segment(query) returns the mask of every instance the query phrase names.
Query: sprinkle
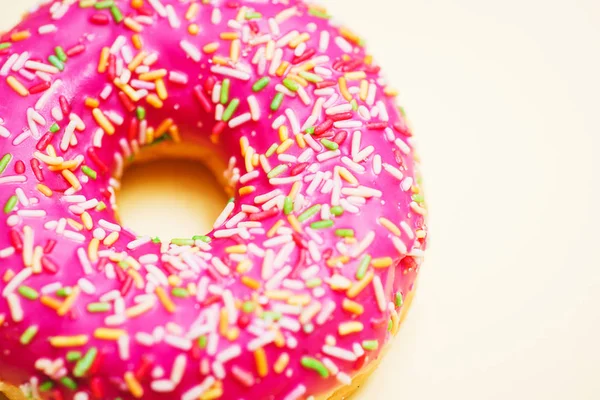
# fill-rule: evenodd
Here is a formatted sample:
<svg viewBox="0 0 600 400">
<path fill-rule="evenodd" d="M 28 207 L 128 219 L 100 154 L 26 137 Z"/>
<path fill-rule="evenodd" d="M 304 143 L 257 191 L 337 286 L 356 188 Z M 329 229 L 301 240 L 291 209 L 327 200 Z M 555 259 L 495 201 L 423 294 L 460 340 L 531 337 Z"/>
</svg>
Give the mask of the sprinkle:
<svg viewBox="0 0 600 400">
<path fill-rule="evenodd" d="M 30 344 L 33 340 L 37 334 L 39 330 L 39 326 L 29 326 L 21 336 L 20 339 L 20 343 L 25 346 Z"/>
<path fill-rule="evenodd" d="M 122 336 L 126 335 L 126 331 L 121 329 L 103 328 L 97 328 L 94 332 L 94 338 L 101 340 L 116 341 Z"/>
<path fill-rule="evenodd" d="M 377 350 L 379 344 L 377 340 L 364 340 L 362 343 L 362 347 L 366 350 L 371 351 Z"/>
<path fill-rule="evenodd" d="M 370 255 L 366 255 L 361 259 L 356 275 L 356 279 L 360 280 L 363 279 L 371 262 L 371 257 Z"/>
<path fill-rule="evenodd" d="M 280 107 L 282 103 L 284 96 L 284 94 L 280 92 L 279 92 L 275 94 L 275 96 L 272 102 L 271 101 L 270 109 L 273 111 L 277 111 Z"/>
<path fill-rule="evenodd" d="M 340 324 L 338 328 L 338 332 L 340 336 L 345 336 L 350 334 L 355 333 L 361 332 L 364 328 L 363 324 L 361 322 L 357 321 L 351 321 L 347 322 L 341 323 Z"/>
<path fill-rule="evenodd" d="M 97 356 L 98 352 L 97 347 L 93 347 L 88 350 L 88 352 L 78 361 L 73 370 L 73 375 L 78 378 L 85 376 L 85 375 L 91 367 Z"/>
<path fill-rule="evenodd" d="M 254 351 L 254 357 L 258 376 L 263 378 L 267 376 L 268 374 L 268 367 L 265 350 L 262 347 Z"/>
<path fill-rule="evenodd" d="M 140 383 L 132 372 L 129 371 L 125 373 L 124 378 L 127 387 L 130 393 L 136 398 L 142 398 L 144 394 L 144 391 Z"/>
<path fill-rule="evenodd" d="M 60 336 L 50 337 L 49 341 L 50 341 L 51 346 L 58 348 L 73 347 L 78 347 L 85 346 L 88 342 L 90 338 L 86 335 L 77 335 L 75 336 Z"/>
<path fill-rule="evenodd" d="M 260 78 L 258 81 L 253 84 L 252 89 L 254 92 L 258 92 L 262 90 L 269 84 L 270 80 L 270 78 L 265 76 L 265 77 Z"/>
<path fill-rule="evenodd" d="M 329 372 L 322 362 L 314 358 L 304 356 L 301 360 L 301 364 L 304 368 L 313 370 L 319 374 L 323 378 L 329 378 Z"/>
<path fill-rule="evenodd" d="M 171 313 L 171 314 L 175 312 L 176 308 L 175 304 L 173 302 L 169 297 L 165 290 L 161 287 L 157 287 L 155 291 L 155 292 L 161 303 L 167 312 Z"/>
<path fill-rule="evenodd" d="M 18 80 L 14 77 L 9 75 L 6 79 L 7 82 L 10 87 L 21 96 L 25 97 L 29 95 L 29 92 L 25 86 Z"/>
<path fill-rule="evenodd" d="M 37 300 L 39 296 L 39 293 L 34 289 L 30 287 L 26 286 L 23 285 L 18 288 L 18 291 L 20 295 L 29 300 Z"/>
</svg>

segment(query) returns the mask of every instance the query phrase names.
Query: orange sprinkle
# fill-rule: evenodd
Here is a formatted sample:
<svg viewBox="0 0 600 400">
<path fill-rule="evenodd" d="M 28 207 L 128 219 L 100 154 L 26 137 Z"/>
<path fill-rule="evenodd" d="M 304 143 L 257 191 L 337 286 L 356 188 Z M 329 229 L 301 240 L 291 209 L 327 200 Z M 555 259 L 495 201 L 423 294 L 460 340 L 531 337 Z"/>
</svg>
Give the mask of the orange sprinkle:
<svg viewBox="0 0 600 400">
<path fill-rule="evenodd" d="M 289 133 L 287 126 L 283 125 L 279 127 L 278 132 L 280 141 L 283 142 L 289 138 L 288 131 Z"/>
<path fill-rule="evenodd" d="M 87 97 L 85 101 L 85 105 L 90 108 L 97 108 L 99 105 L 99 101 L 96 99 Z"/>
<path fill-rule="evenodd" d="M 235 32 L 223 32 L 220 34 L 220 38 L 223 40 L 234 40 L 239 38 L 239 33 Z"/>
<path fill-rule="evenodd" d="M 240 144 L 241 156 L 244 157 L 245 157 L 246 151 L 248 149 L 249 145 L 249 141 L 247 137 L 246 136 L 242 136 L 240 139 Z"/>
<path fill-rule="evenodd" d="M 197 16 L 199 10 L 199 6 L 198 3 L 191 3 L 185 15 L 185 19 L 189 21 L 190 20 L 191 20 Z"/>
<path fill-rule="evenodd" d="M 364 307 L 361 304 L 346 298 L 343 301 L 342 306 L 344 310 L 357 315 L 361 315 L 364 311 Z"/>
<path fill-rule="evenodd" d="M 80 294 L 81 290 L 78 286 L 75 286 L 70 294 L 64 301 L 60 307 L 57 311 L 58 316 L 63 316 L 67 314 L 71 309 L 75 303 Z"/>
<path fill-rule="evenodd" d="M 94 108 L 92 112 L 93 115 L 96 121 L 101 128 L 109 135 L 113 135 L 115 132 L 115 128 L 113 125 L 103 112 L 98 108 Z"/>
<path fill-rule="evenodd" d="M 357 179 L 347 168 L 340 166 L 338 170 L 340 177 L 349 183 L 353 185 L 358 185 L 358 183 L 359 183 Z"/>
<path fill-rule="evenodd" d="M 73 189 L 77 190 L 81 189 L 81 184 L 77 178 L 70 170 L 66 169 L 62 171 L 62 175 L 67 182 L 73 187 Z"/>
<path fill-rule="evenodd" d="M 222 56 L 218 56 L 216 55 L 212 57 L 213 64 L 214 63 L 220 65 L 228 65 L 229 61 L 228 59 Z"/>
<path fill-rule="evenodd" d="M 27 30 L 23 31 L 15 32 L 11 35 L 11 41 L 16 42 L 28 39 L 30 36 L 31 38 L 31 33 Z"/>
<path fill-rule="evenodd" d="M 141 65 L 144 59 L 147 55 L 146 51 L 141 51 L 136 55 L 128 65 L 128 69 L 133 72 L 135 69 Z"/>
<path fill-rule="evenodd" d="M 348 40 L 357 44 L 360 42 L 360 37 L 346 27 L 341 27 L 339 30 L 341 36 Z"/>
<path fill-rule="evenodd" d="M 283 220 L 278 220 L 269 230 L 266 235 L 266 236 L 270 238 L 274 236 L 277 232 L 278 229 L 284 224 Z"/>
<path fill-rule="evenodd" d="M 144 391 L 141 385 L 132 372 L 129 371 L 125 373 L 124 378 L 126 384 L 128 389 L 132 395 L 136 398 L 142 398 L 144 394 Z"/>
<path fill-rule="evenodd" d="M 180 285 L 182 281 L 182 280 L 179 276 L 171 274 L 168 278 L 168 282 L 171 287 L 176 287 Z"/>
<path fill-rule="evenodd" d="M 362 279 L 354 283 L 353 284 L 348 290 L 346 294 L 349 298 L 355 298 L 366 286 L 370 284 L 374 276 L 374 272 L 371 270 L 369 270 Z"/>
<path fill-rule="evenodd" d="M 15 275 L 14 271 L 10 269 L 6 271 L 3 276 L 3 281 L 6 283 L 10 281 Z"/>
<path fill-rule="evenodd" d="M 246 195 L 251 193 L 255 191 L 257 189 L 253 186 L 244 186 L 239 189 L 239 192 L 240 196 Z"/>
<path fill-rule="evenodd" d="M 93 238 L 90 242 L 88 246 L 88 257 L 92 263 L 94 263 L 98 261 L 98 253 L 99 243 L 100 245 L 99 239 L 95 238 Z"/>
<path fill-rule="evenodd" d="M 297 181 L 295 182 L 294 182 L 291 188 L 289 193 L 289 197 L 293 200 L 295 200 L 296 196 L 301 188 L 302 184 L 301 182 Z"/>
<path fill-rule="evenodd" d="M 395 235 L 397 236 L 401 236 L 401 232 L 399 228 L 391 221 L 381 216 L 378 220 L 379 223 L 389 231 Z"/>
<path fill-rule="evenodd" d="M 42 184 L 38 184 L 36 187 L 37 190 L 41 193 L 47 197 L 52 197 L 53 193 L 53 191 L 49 188 L 46 186 Z"/>
<path fill-rule="evenodd" d="M 98 73 L 105 73 L 107 69 L 108 65 L 108 61 L 110 53 L 110 49 L 108 47 L 104 47 L 101 52 L 97 69 Z"/>
<path fill-rule="evenodd" d="M 56 311 L 61 307 L 62 303 L 58 300 L 54 298 L 47 296 L 41 296 L 40 298 L 40 302 L 44 305 Z"/>
<path fill-rule="evenodd" d="M 144 0 L 131 0 L 131 7 L 135 9 L 138 9 L 142 7 L 144 3 Z"/>
<path fill-rule="evenodd" d="M 394 260 L 390 257 L 382 257 L 380 258 L 376 258 L 371 260 L 371 265 L 376 268 L 386 268 L 392 265 Z"/>
<path fill-rule="evenodd" d="M 384 89 L 384 94 L 389 97 L 394 97 L 398 95 L 399 94 L 397 90 L 388 86 L 387 85 Z"/>
<path fill-rule="evenodd" d="M 146 98 L 147 103 L 149 104 L 155 108 L 159 109 L 163 107 L 163 101 L 154 94 L 149 94 Z"/>
<path fill-rule="evenodd" d="M 171 126 L 172 126 L 174 122 L 172 118 L 166 118 L 168 119 L 163 120 L 159 126 L 157 127 L 155 133 L 154 131 L 154 136 L 157 138 L 161 137 L 164 133 L 166 133 Z"/>
<path fill-rule="evenodd" d="M 341 323 L 340 324 L 338 328 L 338 334 L 341 336 L 345 336 L 353 333 L 357 333 L 361 332 L 364 328 L 363 324 L 361 322 L 357 321 L 351 321 L 347 322 Z"/>
<path fill-rule="evenodd" d="M 25 97 L 29 95 L 29 91 L 28 90 L 18 79 L 13 76 L 7 76 L 6 80 L 8 84 L 14 91 L 20 95 L 20 96 Z"/>
<path fill-rule="evenodd" d="M 254 290 L 258 290 L 259 289 L 261 285 L 260 282 L 248 276 L 245 276 L 245 275 L 241 277 L 241 282 L 248 287 Z"/>
<path fill-rule="evenodd" d="M 348 89 L 346 80 L 344 77 L 340 77 L 338 81 L 341 94 L 346 100 L 350 102 L 352 100 L 352 96 Z"/>
<path fill-rule="evenodd" d="M 200 400 L 212 400 L 219 399 L 223 394 L 223 389 L 219 387 L 211 389 L 200 396 Z"/>
<path fill-rule="evenodd" d="M 288 138 L 279 145 L 276 151 L 277 154 L 281 154 L 288 150 L 294 143 L 294 140 L 289 138 Z"/>
<path fill-rule="evenodd" d="M 159 98 L 164 101 L 168 98 L 168 93 L 163 79 L 157 79 L 155 83 L 156 85 L 156 90 Z"/>
<path fill-rule="evenodd" d="M 288 221 L 290 224 L 290 225 L 296 232 L 301 233 L 303 232 L 302 226 L 300 222 L 299 222 L 297 218 L 294 214 L 290 214 L 289 216 L 288 214 Z"/>
<path fill-rule="evenodd" d="M 196 36 L 199 32 L 199 26 L 196 24 L 190 24 L 188 27 L 188 33 L 194 36 Z"/>
<path fill-rule="evenodd" d="M 164 308 L 170 313 L 174 313 L 176 309 L 176 306 L 163 288 L 159 286 L 159 287 L 156 288 L 155 292 Z"/>
<path fill-rule="evenodd" d="M 154 81 L 161 78 L 165 77 L 167 74 L 167 70 L 165 69 L 157 69 L 159 70 L 155 70 L 140 74 L 138 78 L 143 81 Z"/>
<path fill-rule="evenodd" d="M 143 42 L 141 37 L 139 34 L 136 34 L 132 35 L 132 42 L 135 48 L 138 50 L 142 49 L 143 45 Z"/>
<path fill-rule="evenodd" d="M 254 357 L 256 365 L 257 373 L 259 377 L 266 377 L 268 374 L 268 366 L 267 362 L 266 353 L 265 351 L 262 347 L 254 351 Z"/>
<path fill-rule="evenodd" d="M 180 135 L 179 134 L 179 130 L 177 125 L 174 125 L 169 128 L 169 133 L 171 137 L 175 143 L 180 143 L 181 141 Z"/>
<path fill-rule="evenodd" d="M 283 61 L 276 71 L 276 75 L 280 77 L 284 75 L 290 64 L 289 62 L 285 61 Z"/>
<path fill-rule="evenodd" d="M 333 257 L 329 258 L 326 263 L 328 267 L 332 268 L 337 266 L 339 264 L 337 263 L 345 264 L 349 262 L 350 261 L 350 257 L 346 255 L 340 255 L 342 256 Z"/>
<path fill-rule="evenodd" d="M 273 368 L 274 370 L 277 374 L 281 374 L 286 368 L 290 360 L 290 356 L 286 353 L 282 353 L 279 357 L 275 363 Z"/>
<path fill-rule="evenodd" d="M 210 43 L 205 45 L 202 49 L 206 54 L 211 54 L 217 51 L 219 47 L 219 43 L 217 42 L 212 42 Z"/>
<path fill-rule="evenodd" d="M 144 280 L 140 273 L 135 270 L 136 269 L 130 268 L 127 271 L 128 275 L 132 277 L 136 286 L 137 290 L 142 290 L 144 287 Z"/>
<path fill-rule="evenodd" d="M 128 17 L 123 20 L 125 26 L 131 30 L 137 33 L 139 33 L 143 31 L 143 26 L 139 23 L 133 19 L 129 17 Z"/>
<path fill-rule="evenodd" d="M 225 337 L 226 337 L 229 326 L 227 309 L 224 306 L 220 311 L 219 328 L 220 334 Z"/>
</svg>

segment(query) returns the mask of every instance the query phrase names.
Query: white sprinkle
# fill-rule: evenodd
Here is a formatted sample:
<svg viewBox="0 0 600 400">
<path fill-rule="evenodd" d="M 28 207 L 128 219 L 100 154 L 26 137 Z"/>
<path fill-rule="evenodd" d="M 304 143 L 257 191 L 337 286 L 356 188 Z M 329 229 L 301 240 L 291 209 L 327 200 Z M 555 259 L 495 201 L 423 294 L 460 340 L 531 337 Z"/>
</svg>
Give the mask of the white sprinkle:
<svg viewBox="0 0 600 400">
<path fill-rule="evenodd" d="M 166 6 L 167 17 L 170 25 L 172 29 L 178 29 L 181 25 L 181 23 L 174 10 L 173 6 L 169 4 L 169 5 Z"/>
<path fill-rule="evenodd" d="M 204 393 L 215 383 L 215 379 L 211 376 L 208 376 L 202 383 L 192 388 L 186 392 L 182 395 L 181 400 L 197 400 Z"/>
<path fill-rule="evenodd" d="M 148 0 L 148 1 L 150 4 L 159 15 L 159 16 L 163 17 L 163 18 L 167 16 L 167 12 L 164 6 L 161 2 L 160 0 Z"/>
<path fill-rule="evenodd" d="M 343 103 L 345 104 L 341 104 L 334 106 L 329 107 L 326 111 L 326 115 L 334 115 L 349 112 L 353 111 L 352 110 L 352 105 L 349 103 Z"/>
<path fill-rule="evenodd" d="M 341 129 L 349 129 L 358 128 L 362 126 L 363 125 L 362 121 L 358 120 L 344 120 L 342 121 L 338 121 L 334 122 L 334 127 Z"/>
<path fill-rule="evenodd" d="M 241 354 L 241 348 L 239 345 L 235 344 L 217 354 L 216 359 L 219 363 L 225 363 L 237 357 Z"/>
<path fill-rule="evenodd" d="M 396 236 L 392 236 L 391 241 L 392 239 L 392 243 L 398 252 L 402 255 L 406 254 L 407 252 L 407 248 L 406 246 L 401 239 Z"/>
<path fill-rule="evenodd" d="M 330 356 L 346 361 L 352 362 L 357 360 L 357 356 L 353 352 L 339 347 L 333 346 L 324 345 L 322 348 L 323 353 Z"/>
<path fill-rule="evenodd" d="M 34 106 L 35 110 L 39 110 L 43 109 L 52 96 L 54 96 L 56 90 L 61 86 L 62 86 L 62 80 L 58 79 L 52 83 L 50 88 L 44 92 L 42 96 L 39 99 Z"/>
<path fill-rule="evenodd" d="M 329 32 L 325 30 L 323 30 L 320 35 L 319 44 L 319 50 L 324 53 L 326 52 L 329 46 L 330 36 Z"/>
<path fill-rule="evenodd" d="M 259 120 L 261 115 L 260 110 L 260 106 L 255 96 L 253 95 L 252 95 L 248 97 L 248 102 L 252 119 L 253 121 L 257 121 Z"/>
<path fill-rule="evenodd" d="M 86 251 L 84 248 L 78 248 L 77 253 L 80 263 L 85 274 L 85 275 L 89 275 L 93 273 L 93 269 L 89 259 L 88 258 Z M 66 235 L 67 231 L 66 233 L 65 231 L 65 237 Z"/>
<path fill-rule="evenodd" d="M 56 25 L 52 24 L 45 24 L 47 25 L 40 26 L 38 29 L 38 33 L 41 35 L 52 33 L 57 31 L 57 29 Z"/>
<path fill-rule="evenodd" d="M 24 315 L 23 310 L 19 299 L 17 295 L 13 293 L 9 293 L 7 297 L 7 301 L 11 315 L 12 320 L 15 322 L 22 322 Z"/>
<path fill-rule="evenodd" d="M 142 246 L 151 242 L 152 238 L 148 236 L 146 236 L 135 240 L 128 243 L 127 248 L 130 250 L 134 250 Z"/>
<path fill-rule="evenodd" d="M 77 284 L 85 294 L 92 295 L 96 293 L 96 289 L 92 282 L 91 283 L 88 279 L 82 278 L 80 278 Z"/>
<path fill-rule="evenodd" d="M 33 274 L 33 270 L 30 268 L 24 268 L 15 275 L 9 282 L 5 287 L 2 293 L 2 297 L 8 297 L 8 295 L 12 293 L 26 280 Z"/>
<path fill-rule="evenodd" d="M 164 339 L 165 343 L 166 343 L 173 347 L 184 351 L 188 351 L 192 349 L 192 344 L 191 340 L 184 338 L 172 335 L 166 335 Z"/>
<path fill-rule="evenodd" d="M 186 40 L 182 40 L 181 39 L 180 44 L 181 47 L 184 51 L 193 61 L 198 62 L 201 60 L 201 53 L 199 49 L 193 44 L 189 42 Z"/>
<path fill-rule="evenodd" d="M 296 388 L 289 393 L 283 400 L 296 400 L 302 397 L 306 392 L 306 386 L 302 384 L 299 384 Z"/>
<path fill-rule="evenodd" d="M 211 67 L 211 72 L 216 73 L 214 74 L 219 74 L 246 81 L 250 79 L 251 76 L 250 73 L 231 68 L 219 65 L 214 65 L 216 66 Z"/>
<path fill-rule="evenodd" d="M 245 113 L 240 115 L 234 118 L 229 121 L 228 126 L 231 128 L 235 128 L 251 120 L 252 118 L 250 111 Z"/>
<path fill-rule="evenodd" d="M 172 382 L 177 386 L 181 381 L 185 372 L 185 369 L 187 365 L 187 356 L 184 354 L 180 354 L 175 359 L 170 378 Z"/>
<path fill-rule="evenodd" d="M 161 380 L 157 380 L 152 382 L 151 385 L 151 389 L 156 392 L 159 393 L 165 393 L 172 392 L 175 388 L 175 384 L 170 380 L 163 379 Z"/>
<path fill-rule="evenodd" d="M 130 340 L 129 335 L 125 334 L 125 335 L 120 336 L 117 341 L 118 347 L 119 356 L 122 361 L 126 361 L 129 360 L 130 356 Z"/>
</svg>

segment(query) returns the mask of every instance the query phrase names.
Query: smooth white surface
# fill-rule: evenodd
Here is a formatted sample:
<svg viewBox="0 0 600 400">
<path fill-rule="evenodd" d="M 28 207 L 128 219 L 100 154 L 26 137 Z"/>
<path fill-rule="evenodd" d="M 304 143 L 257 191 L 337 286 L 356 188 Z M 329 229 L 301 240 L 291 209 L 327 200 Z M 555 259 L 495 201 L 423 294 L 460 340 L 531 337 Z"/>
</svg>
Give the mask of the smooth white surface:
<svg viewBox="0 0 600 400">
<path fill-rule="evenodd" d="M 600 3 L 596 0 L 503 0 L 432 0 L 410 1 L 386 0 L 329 0 L 331 12 L 366 37 L 369 47 L 401 94 L 401 101 L 411 118 L 419 140 L 430 210 L 431 243 L 416 300 L 409 319 L 385 360 L 357 399 L 597 399 L 600 395 L 598 364 L 600 357 L 600 259 L 598 255 L 599 192 L 600 106 Z M 13 2 L 2 0 L 1 26 L 8 27 L 32 0 Z"/>
</svg>

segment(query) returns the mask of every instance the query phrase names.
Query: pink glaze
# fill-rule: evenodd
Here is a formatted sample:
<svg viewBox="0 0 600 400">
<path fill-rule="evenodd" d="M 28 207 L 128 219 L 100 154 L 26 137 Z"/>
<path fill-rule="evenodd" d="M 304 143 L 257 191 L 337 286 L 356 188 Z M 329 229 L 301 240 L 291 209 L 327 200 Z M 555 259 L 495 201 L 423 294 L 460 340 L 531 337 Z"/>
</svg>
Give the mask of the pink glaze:
<svg viewBox="0 0 600 400">
<path fill-rule="evenodd" d="M 0 203 L 4 208 L 0 239 L 0 381 L 21 385 L 45 399 L 183 398 L 266 399 L 310 398 L 342 385 L 378 355 L 391 336 L 388 326 L 397 322 L 402 297 L 411 292 L 425 244 L 424 208 L 417 180 L 409 130 L 378 70 L 352 32 L 332 25 L 322 10 L 294 1 L 219 0 L 191 6 L 188 1 L 161 0 L 98 2 L 48 1 L 0 39 L 1 84 L 0 167 Z M 166 146 L 182 137 L 186 141 L 211 138 L 232 163 L 226 173 L 235 189 L 234 205 L 210 234 L 210 245 L 195 237 L 159 245 L 119 227 L 114 215 L 114 189 L 124 165 L 149 139 L 143 127 L 156 129 L 169 117 L 177 127 L 166 131 Z M 138 30 L 148 67 L 126 67 L 140 51 L 135 47 L 134 30 Z M 229 95 L 220 107 L 217 90 L 229 78 Z M 61 55 L 57 45 L 69 54 L 61 73 L 52 66 Z M 141 83 L 139 74 L 163 69 L 166 74 Z M 270 108 L 277 91 L 288 91 L 276 112 Z M 217 122 L 221 107 L 235 109 L 228 122 Z M 158 105 L 155 79 L 162 79 L 167 91 Z M 104 47 L 114 49 L 109 62 L 97 67 Z M 252 86 L 265 75 L 271 80 L 263 90 L 254 93 Z M 286 130 L 290 140 L 282 144 L 277 129 Z M 307 219 L 306 209 L 322 204 L 316 214 Z M 247 162 L 241 154 L 240 142 L 247 141 Z M 136 118 L 135 107 L 144 107 L 143 122 Z M 252 153 L 263 154 L 258 165 L 252 166 Z M 215 67 L 218 55 L 228 66 Z M 291 65 L 278 68 L 279 58 Z M 55 121 L 61 129 L 49 134 Z M 294 210 L 285 198 L 291 193 Z"/>
</svg>

